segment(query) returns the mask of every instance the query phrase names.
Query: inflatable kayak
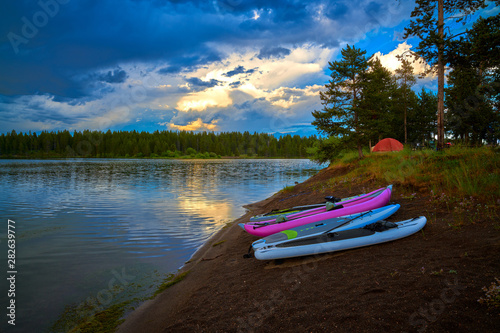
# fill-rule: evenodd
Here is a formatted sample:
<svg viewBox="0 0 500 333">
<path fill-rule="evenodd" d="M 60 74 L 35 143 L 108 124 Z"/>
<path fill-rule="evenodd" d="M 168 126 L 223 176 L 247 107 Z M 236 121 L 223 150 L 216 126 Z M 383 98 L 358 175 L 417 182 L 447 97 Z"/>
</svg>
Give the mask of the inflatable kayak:
<svg viewBox="0 0 500 333">
<path fill-rule="evenodd" d="M 342 216 L 354 214 L 382 207 L 388 204 L 391 196 L 392 185 L 372 192 L 340 203 L 328 203 L 323 207 L 314 209 L 292 214 L 286 216 L 280 215 L 272 219 L 264 221 L 252 222 L 247 222 L 241 226 L 249 233 L 261 237 L 265 237 L 281 231 L 294 228 L 305 224 L 312 223 Z"/>
<path fill-rule="evenodd" d="M 338 198 L 331 196 L 325 198 L 326 202 L 316 204 L 297 206 L 291 208 L 279 210 L 273 210 L 267 213 L 263 214 L 256 215 L 250 218 L 250 222 L 264 221 L 268 220 L 279 215 L 285 215 L 285 216 L 300 212 L 302 211 L 325 207 L 328 202 L 335 203 L 344 202 L 364 195 L 366 194 L 358 195 L 346 198 Z"/>
<path fill-rule="evenodd" d="M 258 240 L 252 243 L 252 248 L 255 249 L 279 244 L 288 240 L 314 236 L 328 232 L 345 230 L 355 228 L 359 228 L 364 226 L 387 218 L 396 212 L 400 207 L 399 203 L 361 213 L 354 214 L 325 220 L 308 224 L 279 232 Z"/>
<path fill-rule="evenodd" d="M 266 260 L 287 258 L 325 253 L 344 250 L 383 243 L 403 238 L 411 235 L 422 229 L 426 223 L 426 218 L 423 216 L 417 218 L 395 223 L 384 221 L 380 221 L 367 225 L 362 228 L 358 228 L 339 231 L 335 230 L 313 236 L 309 236 L 282 241 L 275 244 L 254 248 L 254 256 L 260 260 Z"/>
</svg>

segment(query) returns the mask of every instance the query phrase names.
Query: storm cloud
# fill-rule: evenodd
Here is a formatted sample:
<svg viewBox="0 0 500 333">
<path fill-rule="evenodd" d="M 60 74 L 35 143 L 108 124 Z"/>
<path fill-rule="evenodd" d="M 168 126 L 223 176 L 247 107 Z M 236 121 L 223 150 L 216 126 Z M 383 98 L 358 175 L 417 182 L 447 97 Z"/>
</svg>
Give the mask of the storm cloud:
<svg viewBox="0 0 500 333">
<path fill-rule="evenodd" d="M 311 111 L 320 106 L 318 97 L 310 92 L 313 87 L 324 85 L 328 81 L 327 71 L 328 63 L 345 43 L 368 43 L 367 33 L 376 33 L 379 41 L 372 50 L 387 53 L 397 48 L 398 41 L 383 35 L 409 18 L 413 3 L 380 0 L 330 1 L 258 0 L 254 1 L 226 0 L 205 1 L 199 0 L 91 0 L 85 1 L 41 0 L 37 1 L 6 1 L 0 13 L 0 107 L 1 130 L 82 129 L 86 127 L 123 129 L 154 130 L 157 125 L 169 122 L 171 128 L 215 128 L 223 130 L 263 129 L 250 117 L 259 114 L 258 121 L 270 123 L 275 118 L 292 120 L 302 124 L 310 122 Z M 240 108 L 246 103 L 261 106 L 262 110 Z M 188 120 L 183 112 L 193 113 Z"/>
</svg>

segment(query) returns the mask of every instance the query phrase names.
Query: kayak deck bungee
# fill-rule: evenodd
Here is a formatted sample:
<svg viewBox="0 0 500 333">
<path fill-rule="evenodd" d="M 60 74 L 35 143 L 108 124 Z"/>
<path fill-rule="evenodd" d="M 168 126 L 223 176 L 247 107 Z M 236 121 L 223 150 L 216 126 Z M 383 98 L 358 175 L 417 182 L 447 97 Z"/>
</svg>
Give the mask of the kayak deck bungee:
<svg viewBox="0 0 500 333">
<path fill-rule="evenodd" d="M 394 223 L 385 221 L 380 221 L 367 225 L 362 228 L 357 228 L 339 231 L 335 230 L 313 236 L 308 236 L 281 242 L 275 245 L 253 248 L 255 257 L 260 260 L 267 260 L 288 258 L 332 252 L 373 245 L 400 239 L 411 235 L 422 229 L 426 223 L 426 219 L 423 215 L 416 218 L 404 221 Z"/>
<path fill-rule="evenodd" d="M 299 238 L 312 236 L 331 231 L 337 231 L 363 227 L 364 226 L 387 218 L 396 212 L 400 207 L 399 203 L 361 213 L 344 216 L 307 224 L 294 228 L 288 230 L 284 230 L 253 242 L 252 246 L 254 249 L 266 246 L 275 245 L 294 238 Z"/>
<path fill-rule="evenodd" d="M 284 230 L 291 229 L 306 224 L 347 215 L 354 214 L 378 208 L 387 205 L 391 197 L 392 185 L 385 188 L 380 189 L 354 199 L 349 200 L 339 205 L 331 207 L 326 206 L 296 214 L 292 214 L 288 216 L 280 216 L 271 220 L 255 222 L 247 222 L 241 226 L 249 233 L 261 237 L 265 237 Z"/>
<path fill-rule="evenodd" d="M 273 210 L 267 213 L 256 215 L 251 217 L 250 220 L 252 222 L 264 221 L 268 220 L 274 216 L 283 215 L 289 215 L 307 210 L 311 210 L 312 209 L 325 207 L 328 202 L 336 203 L 348 201 L 364 195 L 365 194 L 360 194 L 362 195 L 358 195 L 340 199 L 335 197 L 331 196 L 324 198 L 328 201 L 322 203 L 314 204 L 307 205 L 297 206 L 291 208 L 279 210 Z"/>
</svg>

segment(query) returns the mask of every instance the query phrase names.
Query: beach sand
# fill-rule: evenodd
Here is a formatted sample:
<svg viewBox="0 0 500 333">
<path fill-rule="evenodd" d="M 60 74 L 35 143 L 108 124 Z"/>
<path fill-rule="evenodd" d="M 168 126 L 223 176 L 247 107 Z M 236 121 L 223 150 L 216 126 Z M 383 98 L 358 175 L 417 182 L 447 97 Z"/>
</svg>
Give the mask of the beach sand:
<svg viewBox="0 0 500 333">
<path fill-rule="evenodd" d="M 482 288 L 491 284 L 500 274 L 500 231 L 496 220 L 487 217 L 467 223 L 457 229 L 457 216 L 445 206 L 430 203 L 429 189 L 416 187 L 414 198 L 400 195 L 404 191 L 395 184 L 391 202 L 401 204 L 400 210 L 388 220 L 398 221 L 422 215 L 427 216 L 428 222 L 423 231 L 401 240 L 374 246 L 328 254 L 274 261 L 260 261 L 253 258 L 243 258 L 252 242 L 259 238 L 244 232 L 237 224 L 248 220 L 251 215 L 303 204 L 322 202 L 325 196 L 345 197 L 368 192 L 387 185 L 368 181 L 361 183 L 347 183 L 334 189 L 321 188 L 326 179 L 341 175 L 346 170 L 326 168 L 305 182 L 297 185 L 291 192 L 274 194 L 271 198 L 246 206 L 249 212 L 219 232 L 207 242 L 178 273 L 190 271 L 183 280 L 169 288 L 128 315 L 117 332 L 402 332 L 495 332 L 500 326 L 499 308 L 491 309 L 477 300 L 486 295 Z"/>
</svg>

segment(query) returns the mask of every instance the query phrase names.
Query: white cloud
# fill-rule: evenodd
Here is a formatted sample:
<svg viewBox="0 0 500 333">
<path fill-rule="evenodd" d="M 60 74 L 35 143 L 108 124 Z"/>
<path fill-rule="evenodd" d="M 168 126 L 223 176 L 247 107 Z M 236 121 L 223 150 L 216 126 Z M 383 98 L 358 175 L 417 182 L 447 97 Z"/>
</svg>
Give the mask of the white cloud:
<svg viewBox="0 0 500 333">
<path fill-rule="evenodd" d="M 379 58 L 383 66 L 393 72 L 401 66 L 401 63 L 397 57 L 398 56 L 405 56 L 408 60 L 412 61 L 416 59 L 411 55 L 410 49 L 413 46 L 404 42 L 399 44 L 397 48 L 385 55 L 380 52 L 375 53 L 374 56 Z M 411 64 L 414 68 L 413 73 L 416 75 L 420 75 L 429 69 L 429 65 L 425 61 L 421 60 L 417 60 Z"/>
<path fill-rule="evenodd" d="M 231 90 L 227 87 L 213 87 L 202 91 L 188 94 L 180 99 L 177 104 L 177 108 L 182 111 L 187 111 L 192 110 L 201 111 L 205 110 L 210 107 L 225 107 L 231 104 L 233 102 L 229 96 L 229 91 Z"/>
<path fill-rule="evenodd" d="M 186 125 L 176 125 L 172 123 L 169 123 L 168 125 L 170 129 L 185 131 L 199 131 L 201 130 L 214 131 L 218 130 L 217 126 L 218 120 L 213 120 L 209 123 L 204 123 L 201 118 L 199 118 L 194 121 L 190 122 Z"/>
<path fill-rule="evenodd" d="M 282 108 L 288 108 L 301 101 L 301 96 L 307 96 L 306 91 L 310 92 L 312 87 L 307 85 L 303 88 L 295 86 L 309 79 L 313 81 L 326 81 L 327 77 L 322 70 L 328 63 L 335 50 L 316 46 L 306 45 L 301 47 L 296 47 L 287 55 L 281 58 L 261 59 L 255 56 L 258 50 L 245 50 L 241 53 L 231 53 L 223 62 L 215 63 L 197 70 L 189 75 L 200 79 L 205 82 L 216 80 L 221 85 L 198 92 L 191 93 L 181 98 L 176 106 L 183 111 L 193 110 L 202 111 L 212 107 L 227 107 L 232 105 L 231 92 L 240 91 L 252 98 L 266 98 L 272 105 Z"/>
<path fill-rule="evenodd" d="M 225 59 L 181 74 L 162 75 L 157 72 L 165 64 L 137 63 L 120 64 L 120 68 L 128 74 L 124 82 L 113 84 L 103 84 L 103 89 L 96 91 L 95 95 L 79 103 L 57 100 L 51 95 L 35 95 L 13 98 L 9 104 L 9 109 L 17 115 L 10 118 L 10 126 L 15 123 L 25 123 L 33 131 L 62 129 L 77 130 L 90 129 L 103 130 L 120 127 L 140 120 L 138 124 L 147 121 L 158 124 L 168 124 L 169 129 L 186 130 L 241 130 L 234 127 L 238 122 L 249 122 L 249 113 L 257 112 L 263 117 L 284 117 L 291 121 L 303 121 L 305 117 L 310 119 L 310 113 L 319 102 L 318 91 L 323 87 L 316 82 L 326 82 L 329 78 L 323 71 L 336 50 L 312 45 L 289 47 L 290 53 L 280 57 L 258 59 L 260 49 L 250 48 L 229 53 Z M 203 82 L 216 82 L 212 87 L 195 86 L 186 81 L 187 78 L 196 78 Z M 244 105 L 259 99 L 259 110 Z M 273 130 L 277 130 L 273 124 Z"/>
</svg>

